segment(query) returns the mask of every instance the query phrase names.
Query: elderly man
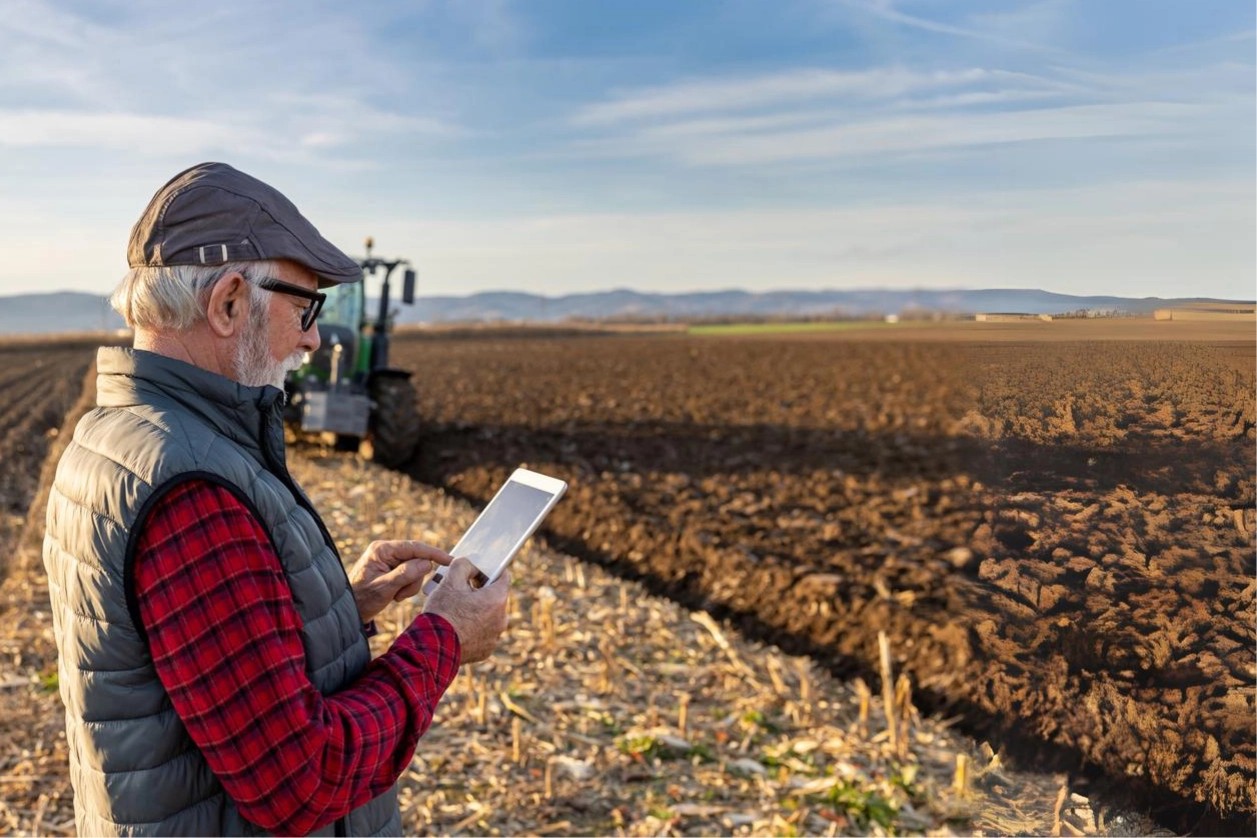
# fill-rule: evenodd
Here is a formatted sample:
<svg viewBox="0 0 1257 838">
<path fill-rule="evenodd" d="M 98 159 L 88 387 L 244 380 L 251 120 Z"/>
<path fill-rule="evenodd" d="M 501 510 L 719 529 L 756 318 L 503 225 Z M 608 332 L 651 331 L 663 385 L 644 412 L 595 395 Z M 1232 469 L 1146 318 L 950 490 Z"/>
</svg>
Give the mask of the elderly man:
<svg viewBox="0 0 1257 838">
<path fill-rule="evenodd" d="M 320 344 L 315 322 L 327 284 L 361 281 L 359 266 L 327 241 L 277 190 L 224 164 L 206 163 L 182 172 L 157 192 L 131 233 L 128 272 L 111 299 L 135 332 L 134 349 L 100 349 L 97 408 L 83 418 L 59 464 L 49 503 L 44 555 L 50 585 L 79 834 L 396 834 L 402 829 L 394 787 L 460 664 L 487 658 L 505 627 L 509 578 L 477 589 L 471 564 L 415 541 L 375 542 L 347 575 L 321 518 L 287 471 L 281 417 L 284 375 Z M 389 603 L 415 594 L 434 565 L 450 566 L 423 611 L 383 654 L 372 661 L 367 642 L 374 616 Z"/>
</svg>

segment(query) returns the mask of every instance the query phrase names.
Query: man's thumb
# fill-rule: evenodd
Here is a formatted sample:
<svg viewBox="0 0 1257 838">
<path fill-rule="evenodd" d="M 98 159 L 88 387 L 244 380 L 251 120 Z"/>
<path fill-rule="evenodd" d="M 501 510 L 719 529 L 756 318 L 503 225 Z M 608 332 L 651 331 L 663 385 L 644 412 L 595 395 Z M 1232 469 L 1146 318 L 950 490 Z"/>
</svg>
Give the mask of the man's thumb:
<svg viewBox="0 0 1257 838">
<path fill-rule="evenodd" d="M 480 572 L 476 567 L 468 558 L 460 556 L 456 558 L 450 565 L 445 572 L 448 581 L 452 581 L 460 585 L 466 584 L 470 579 Z"/>
</svg>

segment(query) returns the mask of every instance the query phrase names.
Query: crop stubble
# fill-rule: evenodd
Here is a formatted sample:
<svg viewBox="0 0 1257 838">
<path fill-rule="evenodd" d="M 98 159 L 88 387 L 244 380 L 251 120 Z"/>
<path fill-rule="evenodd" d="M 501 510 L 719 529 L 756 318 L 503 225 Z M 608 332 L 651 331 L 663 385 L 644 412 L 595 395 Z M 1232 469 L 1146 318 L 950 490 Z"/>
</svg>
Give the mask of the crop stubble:
<svg viewBox="0 0 1257 838">
<path fill-rule="evenodd" d="M 1202 802 L 1227 816 L 1250 819 L 1254 810 L 1254 355 L 1252 343 L 975 343 L 841 339 L 700 339 L 672 337 L 402 339 L 394 358 L 418 373 L 426 430 L 414 471 L 420 477 L 483 501 L 520 462 L 565 477 L 572 488 L 547 523 L 555 543 L 653 581 L 684 601 L 699 603 L 841 666 L 876 672 L 877 632 L 892 636 L 897 662 L 934 701 L 1028 739 L 1051 743 L 1134 785 Z"/>
</svg>

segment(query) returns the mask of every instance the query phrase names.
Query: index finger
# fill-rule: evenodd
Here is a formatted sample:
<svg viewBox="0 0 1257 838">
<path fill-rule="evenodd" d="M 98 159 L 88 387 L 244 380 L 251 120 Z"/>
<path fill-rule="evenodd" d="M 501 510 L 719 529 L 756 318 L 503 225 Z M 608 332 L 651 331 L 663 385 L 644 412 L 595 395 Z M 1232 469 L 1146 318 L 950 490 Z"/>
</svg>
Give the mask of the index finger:
<svg viewBox="0 0 1257 838">
<path fill-rule="evenodd" d="M 444 551 L 420 541 L 410 540 L 394 540 L 380 543 L 377 553 L 377 557 L 383 560 L 390 568 L 399 565 L 404 562 L 416 559 L 423 559 L 442 566 L 447 566 L 453 561 L 453 557 Z"/>
</svg>

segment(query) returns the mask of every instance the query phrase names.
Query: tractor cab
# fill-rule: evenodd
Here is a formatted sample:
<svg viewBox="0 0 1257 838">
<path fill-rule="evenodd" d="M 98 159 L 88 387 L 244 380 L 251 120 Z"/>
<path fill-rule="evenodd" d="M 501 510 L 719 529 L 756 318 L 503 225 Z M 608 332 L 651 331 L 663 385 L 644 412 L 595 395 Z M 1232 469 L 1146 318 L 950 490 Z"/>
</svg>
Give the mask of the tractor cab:
<svg viewBox="0 0 1257 838">
<path fill-rule="evenodd" d="M 336 377 L 365 377 L 368 371 L 365 364 L 359 365 L 359 356 L 365 361 L 368 353 L 361 351 L 363 344 L 370 340 L 364 329 L 365 289 L 363 283 L 333 285 L 325 291 L 327 297 L 317 322 L 321 346 L 309 359 L 301 370 L 326 381 Z"/>
<path fill-rule="evenodd" d="M 372 459 L 393 467 L 407 461 L 415 450 L 419 428 L 415 393 L 409 371 L 389 367 L 389 335 L 394 326 L 390 303 L 390 277 L 396 268 L 403 267 L 401 303 L 413 304 L 416 274 L 406 259 L 387 260 L 372 256 L 373 241 L 366 239 L 366 257 L 361 260 L 363 282 L 336 285 L 326 289 L 327 298 L 317 322 L 321 344 L 287 380 L 286 423 L 299 435 L 321 437 L 343 450 L 357 449 Z M 379 280 L 379 307 L 374 320 L 368 320 L 367 291 Z"/>
</svg>

